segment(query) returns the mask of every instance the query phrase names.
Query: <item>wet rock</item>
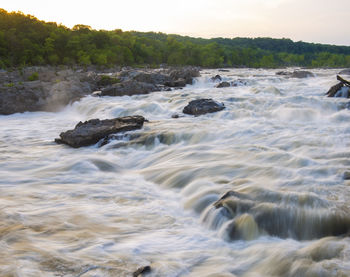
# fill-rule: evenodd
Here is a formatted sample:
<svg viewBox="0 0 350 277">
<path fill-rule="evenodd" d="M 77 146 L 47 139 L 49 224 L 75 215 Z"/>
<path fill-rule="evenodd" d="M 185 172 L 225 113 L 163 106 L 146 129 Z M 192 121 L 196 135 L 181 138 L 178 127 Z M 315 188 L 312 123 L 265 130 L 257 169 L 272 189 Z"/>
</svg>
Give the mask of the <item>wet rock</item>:
<svg viewBox="0 0 350 277">
<path fill-rule="evenodd" d="M 60 138 L 55 140 L 57 143 L 61 143 L 66 144 L 72 147 L 76 148 L 95 144 L 102 139 L 107 137 L 112 134 L 116 134 L 116 133 L 134 130 L 142 128 L 143 124 L 145 120 L 143 116 L 129 116 L 112 119 L 107 119 L 103 120 L 95 119 L 89 120 L 85 122 L 79 122 L 73 130 L 69 130 L 60 134 Z"/>
<path fill-rule="evenodd" d="M 329 97 L 338 97 L 349 98 L 350 96 L 350 82 L 337 75 L 337 80 L 341 81 L 337 84 L 331 87 L 326 94 Z"/>
<path fill-rule="evenodd" d="M 350 231 L 350 218 L 345 209 L 338 207 L 330 207 L 333 205 L 328 201 L 320 198 L 313 194 L 303 194 L 280 192 L 254 188 L 249 191 L 240 192 L 236 191 L 230 191 L 224 194 L 219 200 L 214 203 L 212 212 L 225 218 L 230 222 L 225 228 L 227 236 L 231 239 L 253 239 L 260 235 L 268 234 L 272 236 L 305 240 L 320 238 L 330 236 L 336 236 L 346 234 Z M 205 219 L 211 217 L 207 213 Z M 219 222 L 217 219 L 212 222 Z M 222 217 L 220 222 L 223 224 Z M 219 228 L 221 226 L 213 226 Z"/>
<path fill-rule="evenodd" d="M 345 173 L 344 171 L 343 178 L 345 180 L 350 180 L 350 171 L 346 171 Z"/>
<path fill-rule="evenodd" d="M 231 72 L 227 69 L 218 69 L 219 72 Z"/>
<path fill-rule="evenodd" d="M 182 78 L 179 78 L 179 79 L 171 81 L 169 81 L 165 82 L 165 86 L 172 87 L 182 87 L 186 86 L 186 80 Z"/>
<path fill-rule="evenodd" d="M 213 82 L 221 82 L 222 81 L 222 77 L 220 75 L 216 75 L 212 77 L 209 79 Z"/>
<path fill-rule="evenodd" d="M 211 99 L 197 99 L 199 100 L 194 100 L 190 101 L 188 105 L 183 109 L 183 113 L 198 116 L 198 115 L 202 115 L 207 113 L 211 113 L 223 110 L 225 107 L 223 103 L 219 103 Z"/>
<path fill-rule="evenodd" d="M 144 276 L 142 275 L 147 274 L 151 272 L 151 268 L 148 264 L 148 266 L 144 266 L 139 268 L 133 273 L 133 277 Z"/>
<path fill-rule="evenodd" d="M 219 83 L 216 87 L 217 88 L 221 88 L 230 87 L 231 86 L 229 82 L 224 81 L 224 82 Z"/>
<path fill-rule="evenodd" d="M 135 81 L 126 81 L 121 83 L 115 84 L 112 86 L 105 88 L 103 88 L 99 94 L 99 96 L 122 96 L 126 95 L 130 96 L 138 94 L 147 94 L 151 92 L 158 91 L 160 90 L 160 88 L 153 84 Z"/>
<path fill-rule="evenodd" d="M 175 113 L 174 114 L 173 113 L 171 117 L 175 119 L 176 119 L 180 117 L 179 114 Z"/>
<path fill-rule="evenodd" d="M 232 82 L 231 83 L 232 86 L 235 87 L 240 86 L 244 86 L 248 85 L 248 82 L 246 80 L 238 79 Z"/>
<path fill-rule="evenodd" d="M 338 74 L 346 75 L 350 75 L 350 69 L 343 69 L 345 70 L 341 70 Z"/>
</svg>

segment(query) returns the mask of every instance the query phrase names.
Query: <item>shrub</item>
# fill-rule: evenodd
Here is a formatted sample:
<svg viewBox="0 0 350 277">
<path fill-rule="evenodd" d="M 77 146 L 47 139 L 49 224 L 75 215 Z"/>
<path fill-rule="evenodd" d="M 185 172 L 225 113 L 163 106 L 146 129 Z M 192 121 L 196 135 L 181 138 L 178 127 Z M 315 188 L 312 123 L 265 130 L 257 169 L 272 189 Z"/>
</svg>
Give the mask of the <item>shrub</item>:
<svg viewBox="0 0 350 277">
<path fill-rule="evenodd" d="M 34 81 L 39 79 L 39 77 L 38 72 L 35 72 L 28 77 L 28 81 Z"/>
</svg>

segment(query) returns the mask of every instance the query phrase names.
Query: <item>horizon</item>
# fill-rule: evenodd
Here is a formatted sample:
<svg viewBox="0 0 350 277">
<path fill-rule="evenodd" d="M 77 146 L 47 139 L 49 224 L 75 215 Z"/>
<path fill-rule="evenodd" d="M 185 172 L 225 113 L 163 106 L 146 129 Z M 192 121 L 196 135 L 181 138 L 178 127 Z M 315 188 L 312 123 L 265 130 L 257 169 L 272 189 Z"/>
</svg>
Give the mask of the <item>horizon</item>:
<svg viewBox="0 0 350 277">
<path fill-rule="evenodd" d="M 237 37 L 253 38 L 264 37 L 279 39 L 285 38 L 297 41 L 344 46 L 350 46 L 350 30 L 342 29 L 347 8 L 350 8 L 350 1 L 342 0 L 336 0 L 337 4 L 331 4 L 325 1 L 307 0 L 302 3 L 304 9 L 300 9 L 299 5 L 302 1 L 282 0 L 238 0 L 233 4 L 230 0 L 212 1 L 214 0 L 188 2 L 180 0 L 176 4 L 157 0 L 151 0 L 146 3 L 136 0 L 131 0 L 127 3 L 108 0 L 101 6 L 91 5 L 92 1 L 85 2 L 79 1 L 71 2 L 64 0 L 59 3 L 50 3 L 39 0 L 28 2 L 20 0 L 14 0 L 9 3 L 4 4 L 0 7 L 10 12 L 21 12 L 27 15 L 31 15 L 45 22 L 54 22 L 70 28 L 78 24 L 87 25 L 96 30 L 110 30 L 121 29 L 125 31 L 150 32 L 173 34 L 207 39 L 220 37 L 231 39 Z M 80 8 L 84 6 L 84 12 L 76 13 Z M 311 17 L 310 10 L 316 10 Z M 295 14 L 298 14 L 298 18 L 294 18 Z"/>
</svg>

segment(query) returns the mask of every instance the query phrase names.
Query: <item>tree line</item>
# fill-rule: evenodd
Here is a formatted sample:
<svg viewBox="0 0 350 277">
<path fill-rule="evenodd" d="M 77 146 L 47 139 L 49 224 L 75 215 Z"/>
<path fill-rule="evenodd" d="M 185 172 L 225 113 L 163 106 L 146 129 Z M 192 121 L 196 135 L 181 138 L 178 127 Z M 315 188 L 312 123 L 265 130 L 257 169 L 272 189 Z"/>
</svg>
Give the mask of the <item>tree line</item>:
<svg viewBox="0 0 350 277">
<path fill-rule="evenodd" d="M 157 66 L 161 64 L 176 65 L 190 65 L 206 67 L 258 67 L 271 68 L 289 66 L 322 67 L 350 67 L 350 47 L 300 42 L 294 42 L 289 39 L 255 38 L 236 38 L 232 39 L 222 38 L 207 39 L 151 32 L 146 33 L 116 29 L 112 31 L 94 30 L 89 26 L 80 24 L 75 26 L 71 29 L 53 22 L 44 22 L 30 15 L 25 15 L 20 12 L 8 12 L 0 8 L 0 68 L 6 68 L 18 66 L 45 65 L 80 65 L 84 66 L 95 65 L 100 66 L 129 65 L 133 66 L 146 65 Z"/>
</svg>

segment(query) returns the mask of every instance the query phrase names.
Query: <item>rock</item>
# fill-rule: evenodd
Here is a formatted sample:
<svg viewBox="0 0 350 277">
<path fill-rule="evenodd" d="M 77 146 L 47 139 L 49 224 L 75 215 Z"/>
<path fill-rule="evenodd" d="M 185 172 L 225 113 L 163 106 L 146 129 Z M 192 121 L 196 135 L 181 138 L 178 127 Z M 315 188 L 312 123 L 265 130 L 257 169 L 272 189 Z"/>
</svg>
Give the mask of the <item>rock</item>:
<svg viewBox="0 0 350 277">
<path fill-rule="evenodd" d="M 218 69 L 219 72 L 229 72 L 229 70 L 227 69 Z"/>
<path fill-rule="evenodd" d="M 172 87 L 182 87 L 186 86 L 186 80 L 182 78 L 180 78 L 174 81 L 169 81 L 165 83 L 165 86 Z"/>
<path fill-rule="evenodd" d="M 133 79 L 139 82 L 141 82 L 153 84 L 155 85 L 162 84 L 162 85 L 166 83 L 166 82 L 170 82 L 171 80 L 170 76 L 164 75 L 166 74 L 156 73 L 150 73 L 140 72 L 140 73 L 136 75 Z"/>
<path fill-rule="evenodd" d="M 341 70 L 338 74 L 350 75 L 350 69 L 343 69 L 345 70 Z"/>
<path fill-rule="evenodd" d="M 312 72 L 299 70 L 296 70 L 292 72 L 284 71 L 282 71 L 276 72 L 276 75 L 284 76 L 294 78 L 304 78 L 313 77 L 315 76 Z"/>
<path fill-rule="evenodd" d="M 210 78 L 211 81 L 214 82 L 218 82 L 222 81 L 222 77 L 219 75 L 215 75 L 215 76 Z"/>
<path fill-rule="evenodd" d="M 151 272 L 151 268 L 148 264 L 148 266 L 144 266 L 139 268 L 133 273 L 133 277 L 143 276 L 141 275 L 149 273 Z"/>
<path fill-rule="evenodd" d="M 56 111 L 70 103 L 77 100 L 93 91 L 94 87 L 87 82 L 82 82 L 79 80 L 70 80 L 51 83 L 52 82 L 43 82 L 39 80 L 37 81 L 25 82 L 14 84 L 11 86 L 7 84 L 3 84 L 0 87 L 0 114 L 10 114 L 28 111 Z"/>
<path fill-rule="evenodd" d="M 342 78 L 341 76 L 337 75 L 337 80 L 341 81 L 337 84 L 331 87 L 326 94 L 329 97 L 338 97 L 349 98 L 350 96 L 350 82 Z"/>
<path fill-rule="evenodd" d="M 221 88 L 230 87 L 231 86 L 229 82 L 224 81 L 224 82 L 219 83 L 216 87 L 217 88 Z"/>
<path fill-rule="evenodd" d="M 175 113 L 170 116 L 175 119 L 179 118 L 179 114 Z"/>
<path fill-rule="evenodd" d="M 193 78 L 198 77 L 200 76 L 199 69 L 200 68 L 194 67 L 184 67 L 182 68 L 170 69 L 168 73 L 169 73 L 170 78 L 174 81 L 181 79 L 184 79 L 187 85 L 188 84 L 192 84 L 193 82 Z"/>
<path fill-rule="evenodd" d="M 143 82 L 134 81 L 130 80 L 131 81 L 126 81 L 121 83 L 115 84 L 109 87 L 102 89 L 100 94 L 98 95 L 101 96 L 122 96 L 126 95 L 130 96 L 138 94 L 147 94 L 151 92 L 157 91 L 161 90 L 155 85 Z"/>
<path fill-rule="evenodd" d="M 307 71 L 293 71 L 295 72 L 291 73 L 290 77 L 295 78 L 305 78 L 312 77 L 316 76 L 311 72 Z"/>
<path fill-rule="evenodd" d="M 231 81 L 231 86 L 235 87 L 240 86 L 244 86 L 248 85 L 248 82 L 246 80 L 238 79 L 236 80 L 232 82 Z"/>
<path fill-rule="evenodd" d="M 60 134 L 60 139 L 54 140 L 58 143 L 63 143 L 75 148 L 91 145 L 95 144 L 102 139 L 112 134 L 139 129 L 142 128 L 143 124 L 145 120 L 143 116 L 126 116 L 128 117 L 123 117 L 112 119 L 98 120 L 100 119 L 92 119 L 85 122 L 79 122 L 73 130 L 69 130 Z"/>
<path fill-rule="evenodd" d="M 343 179 L 346 180 L 350 180 L 350 171 L 345 171 L 343 175 Z"/>
<path fill-rule="evenodd" d="M 188 105 L 183 109 L 183 113 L 193 115 L 197 115 L 195 116 L 202 115 L 207 113 L 211 113 L 223 110 L 225 107 L 223 103 L 219 103 L 211 99 L 197 99 L 199 100 L 194 100 L 190 101 Z"/>
</svg>

